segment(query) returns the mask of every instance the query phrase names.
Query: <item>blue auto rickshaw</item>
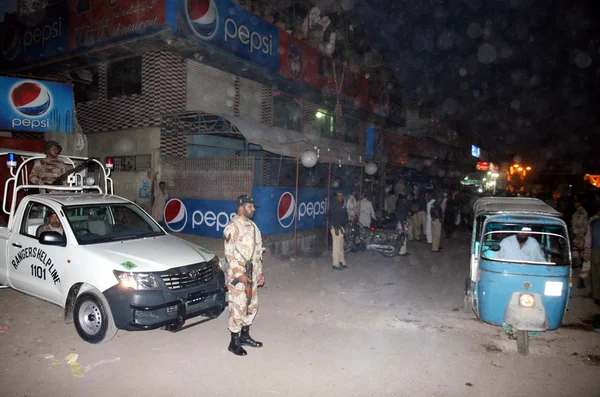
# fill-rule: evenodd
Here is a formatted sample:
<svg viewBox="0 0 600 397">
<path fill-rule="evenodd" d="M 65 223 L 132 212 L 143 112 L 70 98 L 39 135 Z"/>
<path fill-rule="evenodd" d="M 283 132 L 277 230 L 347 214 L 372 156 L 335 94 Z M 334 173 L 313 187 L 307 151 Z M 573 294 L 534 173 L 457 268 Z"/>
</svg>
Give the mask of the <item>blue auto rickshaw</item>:
<svg viewBox="0 0 600 397">
<path fill-rule="evenodd" d="M 571 253 L 569 245 L 568 229 L 559 212 L 538 199 L 530 198 L 519 198 L 489 197 L 480 199 L 474 205 L 474 225 L 472 234 L 470 276 L 467 280 L 465 291 L 465 308 L 472 309 L 481 321 L 494 325 L 502 326 L 509 335 L 516 338 L 518 352 L 525 355 L 529 353 L 529 336 L 544 331 L 557 329 L 561 325 L 566 309 L 572 281 L 571 264 Z"/>
</svg>

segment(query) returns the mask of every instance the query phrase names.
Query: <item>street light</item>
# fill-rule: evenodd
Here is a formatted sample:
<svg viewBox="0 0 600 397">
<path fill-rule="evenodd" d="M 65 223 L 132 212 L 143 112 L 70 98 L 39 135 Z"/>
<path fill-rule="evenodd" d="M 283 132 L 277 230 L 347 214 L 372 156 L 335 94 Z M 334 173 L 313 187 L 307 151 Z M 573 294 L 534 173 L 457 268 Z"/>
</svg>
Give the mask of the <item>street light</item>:
<svg viewBox="0 0 600 397">
<path fill-rule="evenodd" d="M 371 162 L 370 162 L 366 164 L 364 168 L 366 174 L 370 176 L 371 176 L 375 174 L 377 172 L 378 168 L 376 164 Z"/>
</svg>

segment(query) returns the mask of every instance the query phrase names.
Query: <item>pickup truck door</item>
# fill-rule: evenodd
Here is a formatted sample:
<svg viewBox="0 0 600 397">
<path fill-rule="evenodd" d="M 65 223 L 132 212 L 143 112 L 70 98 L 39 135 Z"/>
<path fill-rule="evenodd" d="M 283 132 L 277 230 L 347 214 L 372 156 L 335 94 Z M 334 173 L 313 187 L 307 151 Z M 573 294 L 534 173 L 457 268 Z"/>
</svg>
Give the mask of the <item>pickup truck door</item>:
<svg viewBox="0 0 600 397">
<path fill-rule="evenodd" d="M 63 301 L 63 286 L 61 282 L 61 274 L 65 269 L 67 257 L 67 247 L 41 245 L 35 233 L 51 209 L 43 204 L 32 201 L 25 210 L 21 225 L 15 225 L 14 232 L 10 238 L 7 246 L 9 279 L 13 288 L 48 301 L 61 305 Z M 60 214 L 61 224 L 65 222 Z"/>
</svg>

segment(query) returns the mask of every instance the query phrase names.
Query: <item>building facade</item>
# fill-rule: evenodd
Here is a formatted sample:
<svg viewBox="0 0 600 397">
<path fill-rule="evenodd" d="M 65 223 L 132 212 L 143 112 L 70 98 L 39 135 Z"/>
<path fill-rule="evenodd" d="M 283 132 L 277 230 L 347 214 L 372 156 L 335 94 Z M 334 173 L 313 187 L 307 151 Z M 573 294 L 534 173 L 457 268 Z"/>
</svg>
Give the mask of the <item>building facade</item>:
<svg viewBox="0 0 600 397">
<path fill-rule="evenodd" d="M 159 181 L 166 181 L 170 196 L 183 200 L 229 201 L 258 187 L 291 189 L 355 188 L 361 184 L 362 167 L 368 159 L 378 160 L 383 153 L 382 132 L 368 136 L 367 131 L 405 122 L 400 97 L 356 66 L 323 52 L 236 3 L 225 0 L 211 0 L 205 4 L 167 0 L 140 2 L 82 2 L 67 0 L 52 3 L 41 11 L 7 16 L 0 26 L 0 31 L 7 39 L 2 53 L 4 72 L 27 74 L 40 78 L 70 79 L 74 84 L 76 118 L 87 139 L 87 155 L 101 159 L 113 157 L 115 192 L 149 209 L 153 190 Z M 297 167 L 297 156 L 305 150 L 316 152 L 319 161 L 314 168 Z M 308 241 L 322 240 L 321 233 L 309 228 L 301 231 Z M 42 40 L 25 40 L 49 30 L 52 34 Z M 69 145 L 70 136 L 46 134 Z"/>
</svg>

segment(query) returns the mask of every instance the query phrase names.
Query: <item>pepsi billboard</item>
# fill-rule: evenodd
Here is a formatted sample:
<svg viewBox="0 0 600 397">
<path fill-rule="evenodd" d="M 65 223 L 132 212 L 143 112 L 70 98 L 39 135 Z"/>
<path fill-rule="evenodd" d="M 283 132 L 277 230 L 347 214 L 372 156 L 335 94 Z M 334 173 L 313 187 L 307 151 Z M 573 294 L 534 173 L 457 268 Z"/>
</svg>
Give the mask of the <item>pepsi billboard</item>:
<svg viewBox="0 0 600 397">
<path fill-rule="evenodd" d="M 298 210 L 296 214 L 295 188 L 263 187 L 253 187 L 253 197 L 258 206 L 254 220 L 264 235 L 290 233 L 294 231 L 294 222 L 297 216 L 297 231 L 326 227 L 327 211 L 327 188 L 303 188 L 298 190 Z"/>
<path fill-rule="evenodd" d="M 235 201 L 215 200 L 185 199 L 179 199 L 175 198 L 169 200 L 166 205 L 164 211 L 164 221 L 168 230 L 178 233 L 191 234 L 216 238 L 222 238 L 224 229 L 228 222 L 235 216 L 236 210 Z"/>
<path fill-rule="evenodd" d="M 52 59 L 68 53 L 69 28 L 68 23 L 68 2 L 63 1 L 46 7 L 39 11 L 27 15 L 19 16 L 15 13 L 7 13 L 4 20 L 0 25 L 0 62 L 2 69 L 35 63 L 47 59 Z"/>
<path fill-rule="evenodd" d="M 0 76 L 0 116 L 0 130 L 24 131 L 33 132 L 62 132 L 69 133 L 73 132 L 73 84 L 16 78 Z"/>
<path fill-rule="evenodd" d="M 257 203 L 257 208 L 254 220 L 263 235 L 292 233 L 294 229 L 294 221 L 298 216 L 297 231 L 318 228 L 324 228 L 326 224 L 327 202 L 327 188 L 311 188 L 299 189 L 298 198 L 298 212 L 295 211 L 295 190 L 290 188 L 254 187 L 252 196 Z M 236 210 L 235 201 L 188 199 L 181 199 L 173 198 L 167 202 L 164 211 L 164 221 L 168 230 L 173 232 L 198 235 L 217 238 L 222 238 L 224 229 L 228 222 L 235 216 Z"/>
<path fill-rule="evenodd" d="M 180 0 L 180 20 L 179 27 L 181 31 L 194 40 L 208 43 L 256 64 L 266 67 L 274 71 L 279 71 L 279 29 L 265 21 L 260 17 L 248 11 L 238 4 L 225 0 Z"/>
</svg>

